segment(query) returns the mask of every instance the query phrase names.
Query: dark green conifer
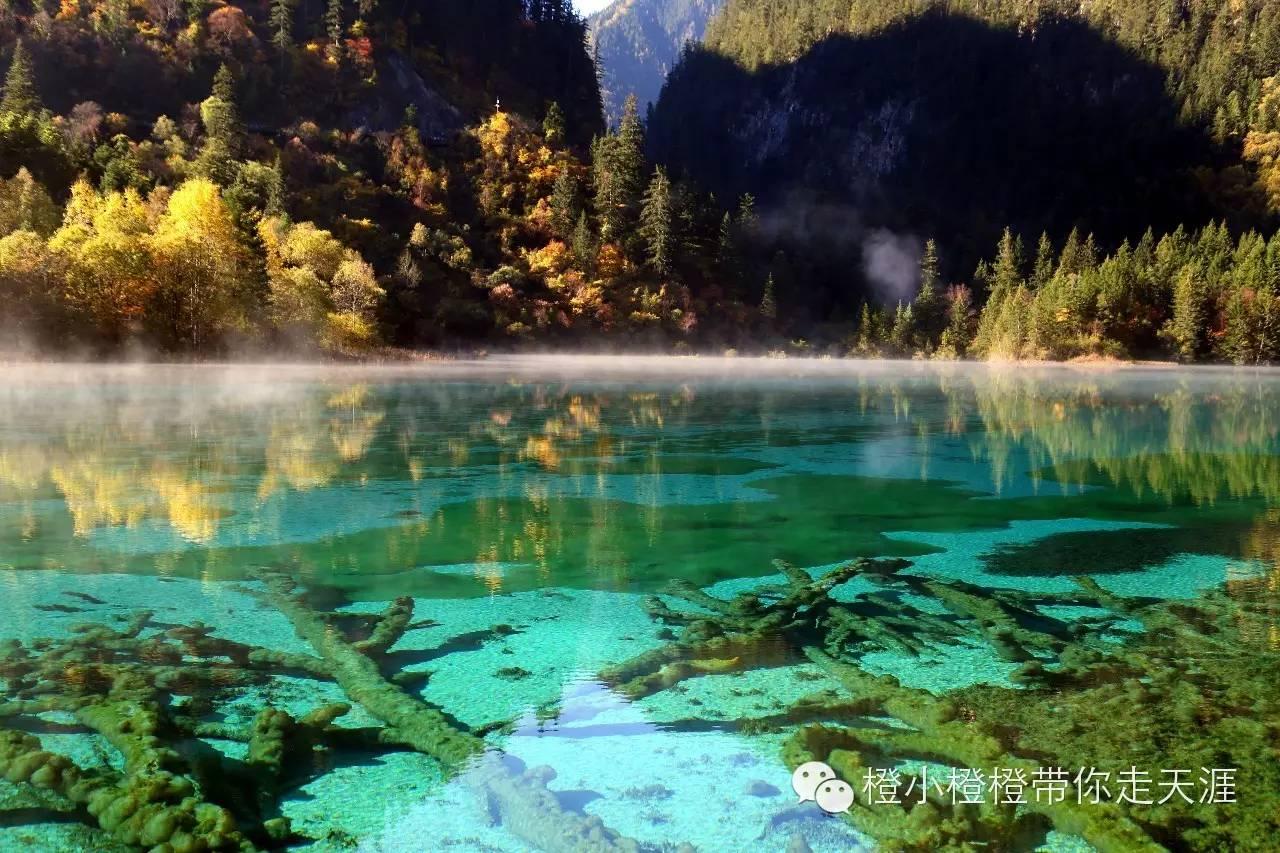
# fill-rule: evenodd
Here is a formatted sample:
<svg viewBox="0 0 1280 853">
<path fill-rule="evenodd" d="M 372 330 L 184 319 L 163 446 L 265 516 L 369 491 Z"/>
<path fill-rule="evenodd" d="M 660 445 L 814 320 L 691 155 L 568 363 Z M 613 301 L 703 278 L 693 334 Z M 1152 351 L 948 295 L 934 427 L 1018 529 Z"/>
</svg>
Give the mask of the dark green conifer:
<svg viewBox="0 0 1280 853">
<path fill-rule="evenodd" d="M 654 271 L 661 275 L 670 275 L 674 268 L 676 239 L 675 228 L 675 215 L 671 184 L 663 168 L 657 167 L 644 196 L 640 220 L 640 236 L 646 246 L 648 263 Z"/>
<path fill-rule="evenodd" d="M 293 14 L 294 0 L 271 0 L 268 20 L 272 33 L 271 41 L 278 51 L 285 53 L 293 48 Z"/>
<path fill-rule="evenodd" d="M 579 190 L 578 181 L 566 164 L 560 170 L 554 183 L 550 200 L 551 216 L 551 227 L 555 234 L 563 240 L 568 240 L 572 235 L 578 213 L 578 198 Z"/>
<path fill-rule="evenodd" d="M 759 309 L 759 313 L 762 318 L 770 323 L 776 321 L 778 314 L 778 309 L 776 299 L 774 277 L 771 272 L 766 281 Z"/>
<path fill-rule="evenodd" d="M 566 122 L 564 114 L 558 102 L 552 101 L 549 106 L 543 121 L 543 133 L 545 141 L 549 146 L 558 147 L 564 144 L 566 137 Z"/>
<path fill-rule="evenodd" d="M 0 93 L 0 114 L 29 115 L 37 113 L 41 110 L 41 104 L 35 84 L 33 70 L 23 40 L 17 39 L 10 64 L 5 77 L 2 93 Z"/>
</svg>

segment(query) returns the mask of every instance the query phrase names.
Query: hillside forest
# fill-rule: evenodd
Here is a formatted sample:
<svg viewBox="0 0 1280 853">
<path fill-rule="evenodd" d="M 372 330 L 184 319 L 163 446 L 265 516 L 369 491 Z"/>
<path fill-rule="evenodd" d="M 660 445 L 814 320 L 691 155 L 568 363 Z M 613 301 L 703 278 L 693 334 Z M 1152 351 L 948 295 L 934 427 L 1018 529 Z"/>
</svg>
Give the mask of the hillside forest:
<svg viewBox="0 0 1280 853">
<path fill-rule="evenodd" d="M 618 120 L 607 126 L 586 24 L 565 0 L 441 0 L 392 4 L 382 0 L 0 0 L 0 331 L 5 349 L 113 355 L 135 350 L 198 358 L 278 353 L 356 357 L 430 350 L 559 348 L 957 358 L 1151 358 L 1255 364 L 1280 360 L 1280 4 L 1251 0 L 1033 0 L 728 0 L 701 46 L 687 48 L 655 107 L 645 115 L 629 97 Z"/>
</svg>

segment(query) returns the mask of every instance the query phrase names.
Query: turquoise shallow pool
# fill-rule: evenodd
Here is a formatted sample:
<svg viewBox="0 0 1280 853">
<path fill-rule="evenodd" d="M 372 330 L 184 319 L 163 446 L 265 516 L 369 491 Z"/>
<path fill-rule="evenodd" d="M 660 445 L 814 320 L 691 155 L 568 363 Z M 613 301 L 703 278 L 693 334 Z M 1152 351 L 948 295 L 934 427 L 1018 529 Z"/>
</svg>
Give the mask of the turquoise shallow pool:
<svg viewBox="0 0 1280 853">
<path fill-rule="evenodd" d="M 1268 849 L 1280 821 L 1280 562 L 1280 374 L 1219 371 L 1109 371 L 773 361 L 498 359 L 426 368 L 12 367 L 0 376 L 0 849 L 629 850 L 1072 849 Z M 834 817 L 792 792 L 792 770 L 809 760 L 827 763 L 858 795 L 848 814 Z M 1028 803 L 1002 802 L 997 770 L 1026 774 Z M 1055 802 L 1044 768 L 1070 770 L 1070 792 Z M 940 780 L 980 770 L 982 797 Z M 1108 774 L 1105 792 L 1082 790 L 1084 769 Z"/>
</svg>

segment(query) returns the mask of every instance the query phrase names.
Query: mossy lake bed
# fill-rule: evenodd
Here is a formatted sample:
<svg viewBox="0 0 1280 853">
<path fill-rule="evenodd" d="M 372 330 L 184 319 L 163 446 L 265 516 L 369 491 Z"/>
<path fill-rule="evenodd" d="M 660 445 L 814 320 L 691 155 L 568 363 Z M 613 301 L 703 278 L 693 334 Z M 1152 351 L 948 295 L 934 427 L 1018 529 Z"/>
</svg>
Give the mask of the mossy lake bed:
<svg viewBox="0 0 1280 853">
<path fill-rule="evenodd" d="M 421 367 L 13 367 L 0 372 L 0 850 L 698 850 L 1270 850 L 1280 815 L 1280 374 L 1257 372 L 691 361 L 628 363 L 525 358 Z M 847 815 L 833 816 L 792 792 L 792 770 L 821 760 L 858 794 Z M 1056 769 L 1072 776 L 1059 798 L 1049 784 Z M 1024 802 L 1003 783 L 1025 778 Z"/>
</svg>

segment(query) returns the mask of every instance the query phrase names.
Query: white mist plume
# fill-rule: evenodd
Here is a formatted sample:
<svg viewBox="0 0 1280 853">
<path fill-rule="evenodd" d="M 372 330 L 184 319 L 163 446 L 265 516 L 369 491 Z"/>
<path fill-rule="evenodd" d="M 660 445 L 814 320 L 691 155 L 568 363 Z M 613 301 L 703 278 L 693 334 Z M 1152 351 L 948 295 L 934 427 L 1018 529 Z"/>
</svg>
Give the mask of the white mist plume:
<svg viewBox="0 0 1280 853">
<path fill-rule="evenodd" d="M 919 282 L 919 265 L 924 249 L 924 241 L 914 234 L 894 232 L 886 228 L 868 228 L 857 205 L 820 201 L 811 193 L 794 191 L 778 204 L 762 208 L 758 213 L 757 233 L 766 243 L 788 243 L 810 252 L 824 252 L 834 248 L 859 247 L 862 255 L 861 270 L 868 286 L 868 293 L 878 303 L 889 306 L 915 298 Z"/>
<path fill-rule="evenodd" d="M 877 229 L 863 238 L 863 272 L 873 292 L 881 303 L 892 305 L 911 300 L 916 294 L 919 281 L 919 271 L 923 248 L 922 240 L 912 235 L 900 235 L 885 229 Z"/>
</svg>

